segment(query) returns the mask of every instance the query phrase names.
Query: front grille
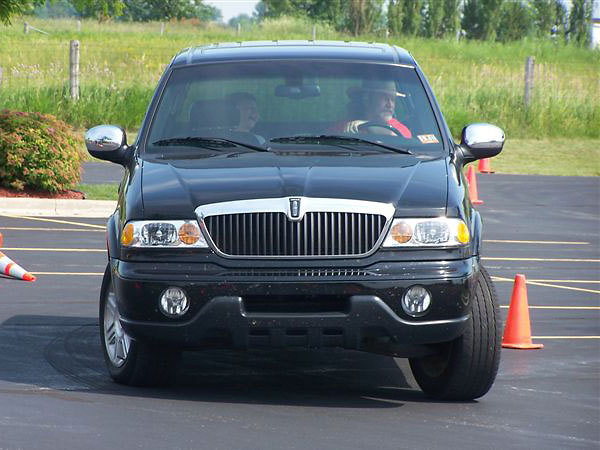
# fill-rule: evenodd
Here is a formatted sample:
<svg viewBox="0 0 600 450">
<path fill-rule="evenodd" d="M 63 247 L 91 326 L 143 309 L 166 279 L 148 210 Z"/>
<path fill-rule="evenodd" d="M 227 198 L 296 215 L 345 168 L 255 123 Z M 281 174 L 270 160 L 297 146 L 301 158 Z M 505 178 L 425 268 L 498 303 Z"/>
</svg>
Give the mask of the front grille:
<svg viewBox="0 0 600 450">
<path fill-rule="evenodd" d="M 253 212 L 247 213 L 218 215 L 205 217 L 204 222 L 212 240 L 219 251 L 229 256 L 286 256 L 305 257 L 362 255 L 371 252 L 380 237 L 386 224 L 386 217 L 378 214 L 335 212 L 307 212 L 300 221 L 292 221 L 282 212 Z"/>
</svg>

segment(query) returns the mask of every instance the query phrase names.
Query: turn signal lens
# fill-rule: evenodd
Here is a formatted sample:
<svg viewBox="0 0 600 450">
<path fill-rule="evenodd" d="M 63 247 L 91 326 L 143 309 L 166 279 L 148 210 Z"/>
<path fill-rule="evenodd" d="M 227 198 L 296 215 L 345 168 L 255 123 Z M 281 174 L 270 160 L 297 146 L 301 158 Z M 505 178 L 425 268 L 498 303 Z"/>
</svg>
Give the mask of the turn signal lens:
<svg viewBox="0 0 600 450">
<path fill-rule="evenodd" d="M 390 232 L 390 236 L 397 242 L 402 244 L 408 242 L 412 237 L 412 227 L 406 222 L 400 222 L 395 224 L 392 228 Z"/>
<path fill-rule="evenodd" d="M 121 244 L 125 246 L 130 246 L 132 243 L 134 239 L 134 227 L 132 223 L 128 223 L 124 228 L 121 237 Z"/>
<path fill-rule="evenodd" d="M 458 223 L 457 230 L 457 239 L 460 243 L 464 244 L 468 243 L 470 239 L 470 235 L 469 230 L 465 223 L 461 221 Z"/>
<path fill-rule="evenodd" d="M 179 239 L 185 244 L 191 245 L 197 242 L 201 238 L 200 230 L 197 225 L 190 222 L 185 222 L 179 229 Z"/>
</svg>

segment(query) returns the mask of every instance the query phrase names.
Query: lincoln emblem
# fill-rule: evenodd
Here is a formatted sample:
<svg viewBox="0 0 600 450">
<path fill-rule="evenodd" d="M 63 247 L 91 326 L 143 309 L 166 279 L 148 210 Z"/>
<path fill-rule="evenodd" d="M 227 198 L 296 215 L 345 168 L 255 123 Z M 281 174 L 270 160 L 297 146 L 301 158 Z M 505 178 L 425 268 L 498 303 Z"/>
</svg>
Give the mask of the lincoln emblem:
<svg viewBox="0 0 600 450">
<path fill-rule="evenodd" d="M 292 198 L 288 201 L 290 201 L 290 212 L 291 218 L 299 218 L 300 210 L 300 199 L 298 198 Z"/>
</svg>

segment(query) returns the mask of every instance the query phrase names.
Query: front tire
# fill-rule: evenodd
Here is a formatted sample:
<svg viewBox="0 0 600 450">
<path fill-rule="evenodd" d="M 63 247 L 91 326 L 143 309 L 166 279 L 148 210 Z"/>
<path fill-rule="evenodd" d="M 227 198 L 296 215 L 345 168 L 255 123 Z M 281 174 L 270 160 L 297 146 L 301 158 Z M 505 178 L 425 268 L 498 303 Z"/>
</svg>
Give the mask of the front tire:
<svg viewBox="0 0 600 450">
<path fill-rule="evenodd" d="M 166 384 L 173 374 L 178 364 L 181 354 L 180 350 L 170 351 L 133 340 L 125 331 L 121 325 L 117 299 L 113 286 L 110 268 L 110 264 L 108 264 L 105 271 L 101 290 L 99 306 L 99 321 L 101 344 L 106 364 L 110 375 L 117 383 L 134 386 L 158 386 Z"/>
<path fill-rule="evenodd" d="M 501 331 L 499 307 L 495 288 L 486 270 L 481 265 L 472 300 L 472 313 L 463 335 L 451 342 L 439 344 L 439 354 L 422 358 L 411 358 L 409 362 L 415 379 L 426 395 L 435 399 L 452 400 L 470 400 L 478 398 L 486 394 L 493 384 L 499 367 L 501 344 Z"/>
</svg>

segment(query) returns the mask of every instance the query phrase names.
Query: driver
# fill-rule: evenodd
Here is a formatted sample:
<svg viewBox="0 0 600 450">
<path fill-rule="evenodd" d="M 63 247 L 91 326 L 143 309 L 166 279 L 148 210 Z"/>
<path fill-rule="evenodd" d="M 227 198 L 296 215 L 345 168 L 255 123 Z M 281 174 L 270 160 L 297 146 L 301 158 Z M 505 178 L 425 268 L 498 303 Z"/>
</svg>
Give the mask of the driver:
<svg viewBox="0 0 600 450">
<path fill-rule="evenodd" d="M 358 101 L 359 111 L 363 118 L 344 121 L 335 125 L 332 131 L 358 134 L 360 133 L 359 126 L 368 122 L 375 122 L 381 126 L 366 127 L 369 132 L 380 134 L 399 134 L 406 138 L 411 138 L 412 134 L 408 127 L 393 117 L 395 111 L 396 97 L 405 95 L 396 91 L 396 86 L 394 80 L 364 80 L 361 87 L 351 88 L 348 93 L 354 100 L 355 106 Z M 387 125 L 398 131 L 387 130 L 382 126 Z"/>
</svg>

